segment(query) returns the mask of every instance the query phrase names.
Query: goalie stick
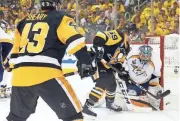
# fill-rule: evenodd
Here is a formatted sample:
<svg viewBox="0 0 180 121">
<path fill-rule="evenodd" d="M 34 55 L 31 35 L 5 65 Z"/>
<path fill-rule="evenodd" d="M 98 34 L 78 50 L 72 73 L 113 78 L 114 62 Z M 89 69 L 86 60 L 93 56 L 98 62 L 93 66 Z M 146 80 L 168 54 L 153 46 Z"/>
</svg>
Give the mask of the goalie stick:
<svg viewBox="0 0 180 121">
<path fill-rule="evenodd" d="M 170 94 L 170 90 L 167 90 L 164 92 L 155 96 L 156 95 L 154 95 L 146 89 L 134 81 L 132 80 L 129 81 L 131 82 L 141 89 L 141 90 L 150 95 L 154 98 L 158 100 L 164 97 L 165 97 Z M 103 59 L 101 59 L 101 62 L 105 63 L 107 65 L 119 74 L 122 75 L 122 73 L 115 67 L 114 66 L 107 62 Z"/>
</svg>

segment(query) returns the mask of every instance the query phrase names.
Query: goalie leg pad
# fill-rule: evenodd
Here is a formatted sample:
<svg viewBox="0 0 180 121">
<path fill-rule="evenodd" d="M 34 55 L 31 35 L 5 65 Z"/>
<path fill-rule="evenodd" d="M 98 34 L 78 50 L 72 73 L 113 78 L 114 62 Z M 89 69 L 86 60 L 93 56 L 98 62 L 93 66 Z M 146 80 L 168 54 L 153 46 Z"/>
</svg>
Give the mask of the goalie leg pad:
<svg viewBox="0 0 180 121">
<path fill-rule="evenodd" d="M 161 93 L 162 93 L 162 89 L 161 85 L 156 85 L 158 86 L 149 86 L 148 91 L 155 95 L 157 95 Z M 149 99 L 149 103 L 157 109 L 159 109 L 160 105 L 160 101 L 162 100 L 157 100 L 152 97 L 151 96 L 147 94 L 147 95 Z"/>
</svg>

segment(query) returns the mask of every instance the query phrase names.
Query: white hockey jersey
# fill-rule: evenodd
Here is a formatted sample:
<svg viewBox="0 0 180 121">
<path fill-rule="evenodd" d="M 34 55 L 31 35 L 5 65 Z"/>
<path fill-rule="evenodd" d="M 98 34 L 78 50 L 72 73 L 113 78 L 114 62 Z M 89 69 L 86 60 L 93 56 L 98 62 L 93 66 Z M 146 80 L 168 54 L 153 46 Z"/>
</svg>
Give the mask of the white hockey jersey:
<svg viewBox="0 0 180 121">
<path fill-rule="evenodd" d="M 162 64 L 160 58 L 160 56 L 152 51 L 152 54 L 151 61 L 147 62 L 149 63 L 143 64 L 141 63 L 139 57 L 139 49 L 135 48 L 131 50 L 127 57 L 127 59 L 126 64 L 127 64 L 130 77 L 130 78 L 139 84 L 142 84 L 148 82 L 152 76 L 153 75 L 157 77 L 160 77 L 161 75 L 161 68 Z"/>
<path fill-rule="evenodd" d="M 0 42 L 4 42 L 13 43 L 13 38 L 9 35 L 0 27 Z"/>
</svg>

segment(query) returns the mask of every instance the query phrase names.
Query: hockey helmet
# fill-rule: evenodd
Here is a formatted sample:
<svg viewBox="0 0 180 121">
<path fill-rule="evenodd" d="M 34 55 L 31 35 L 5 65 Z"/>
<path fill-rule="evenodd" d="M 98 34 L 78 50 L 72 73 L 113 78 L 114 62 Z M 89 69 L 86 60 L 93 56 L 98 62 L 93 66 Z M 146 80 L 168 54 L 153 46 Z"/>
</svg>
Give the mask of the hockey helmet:
<svg viewBox="0 0 180 121">
<path fill-rule="evenodd" d="M 141 63 L 145 64 L 149 61 L 151 60 L 152 52 L 153 48 L 152 47 L 147 45 L 142 45 L 144 46 L 140 46 L 139 49 L 140 51 L 139 56 Z"/>
<path fill-rule="evenodd" d="M 131 22 L 127 22 L 127 23 L 124 28 L 125 31 L 128 35 L 131 41 L 133 41 L 137 40 L 140 36 L 139 31 L 136 26 L 136 24 L 134 24 Z"/>
<path fill-rule="evenodd" d="M 39 0 L 39 1 L 41 8 L 46 7 L 56 7 L 59 2 L 60 5 L 61 1 L 62 0 Z"/>
</svg>

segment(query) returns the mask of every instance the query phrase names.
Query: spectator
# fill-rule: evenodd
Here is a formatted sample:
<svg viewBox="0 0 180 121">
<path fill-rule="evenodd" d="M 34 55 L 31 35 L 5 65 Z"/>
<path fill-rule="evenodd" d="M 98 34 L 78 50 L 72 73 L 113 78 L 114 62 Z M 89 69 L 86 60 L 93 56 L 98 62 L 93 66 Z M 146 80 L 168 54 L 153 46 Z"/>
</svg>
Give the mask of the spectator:
<svg viewBox="0 0 180 121">
<path fill-rule="evenodd" d="M 109 9 L 109 6 L 113 6 L 114 5 L 110 3 L 109 0 L 104 0 L 104 5 L 103 3 L 102 9 L 106 11 L 107 10 Z"/>
<path fill-rule="evenodd" d="M 67 4 L 67 9 L 69 13 L 71 10 L 72 9 L 76 10 L 74 9 L 76 9 L 76 5 L 75 0 L 70 0 L 72 1 Z"/>
<path fill-rule="evenodd" d="M 176 14 L 173 21 L 171 21 L 171 25 L 170 29 L 172 30 L 172 33 L 176 33 L 179 34 L 179 16 Z"/>
<path fill-rule="evenodd" d="M 160 11 L 162 7 L 162 3 L 158 2 L 157 5 L 154 5 L 154 16 L 156 16 L 157 17 L 160 13 Z"/>
<path fill-rule="evenodd" d="M 137 25 L 136 26 L 140 31 L 142 28 L 143 24 L 141 22 L 140 16 L 136 16 L 134 19 L 133 23 Z"/>
<path fill-rule="evenodd" d="M 163 7 L 166 8 L 171 8 L 171 7 L 175 1 L 176 0 L 165 0 L 163 4 Z"/>
<path fill-rule="evenodd" d="M 120 20 L 118 27 L 118 29 L 123 29 L 126 24 L 126 21 L 124 17 L 121 17 Z"/>
<path fill-rule="evenodd" d="M 140 17 L 141 13 L 140 9 L 139 11 L 138 9 L 133 16 L 132 15 L 131 22 L 133 22 L 135 17 Z"/>
<path fill-rule="evenodd" d="M 119 0 L 119 2 L 117 2 L 117 7 L 116 5 L 117 11 L 119 11 L 123 16 L 125 12 L 125 7 L 122 2 L 123 1 Z"/>
<path fill-rule="evenodd" d="M 17 19 L 16 19 L 14 24 L 17 25 L 23 18 L 23 17 L 22 13 L 19 13 Z"/>
<path fill-rule="evenodd" d="M 154 0 L 153 4 L 154 8 L 158 8 L 159 0 Z"/>
<path fill-rule="evenodd" d="M 105 17 L 106 17 L 110 20 L 114 19 L 113 18 L 113 8 L 112 7 L 114 6 L 110 5 L 109 6 L 108 8 L 105 12 Z"/>
<path fill-rule="evenodd" d="M 174 8 L 176 13 L 178 16 L 180 14 L 180 10 L 177 2 L 174 2 L 172 6 L 173 10 Z"/>
<path fill-rule="evenodd" d="M 71 9 L 70 11 L 70 15 L 75 19 L 76 19 L 76 10 L 75 9 Z"/>
<path fill-rule="evenodd" d="M 167 21 L 165 24 L 166 25 L 161 28 L 158 27 L 156 31 L 156 35 L 160 36 L 167 35 L 171 33 L 170 26 L 170 22 Z"/>
<path fill-rule="evenodd" d="M 80 23 L 82 27 L 85 27 L 86 23 L 87 25 L 89 14 L 88 10 L 85 10 L 83 18 L 79 21 L 82 23 Z"/>
<path fill-rule="evenodd" d="M 168 20 L 170 21 L 174 21 L 176 13 L 175 9 L 170 9 L 169 13 L 169 17 Z"/>
</svg>

